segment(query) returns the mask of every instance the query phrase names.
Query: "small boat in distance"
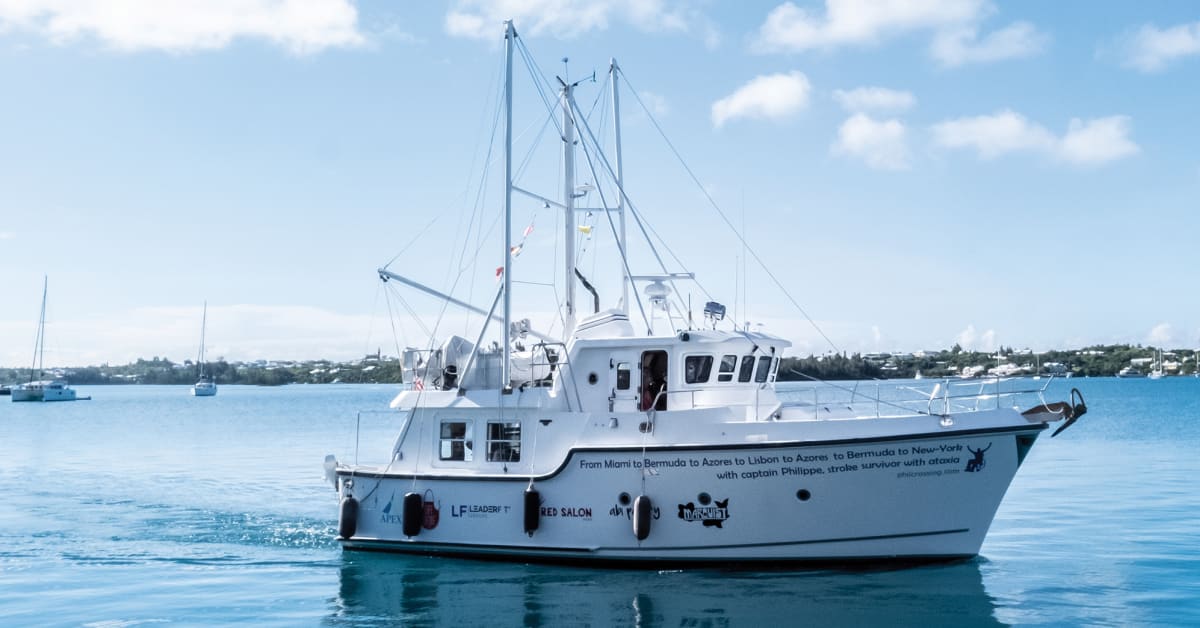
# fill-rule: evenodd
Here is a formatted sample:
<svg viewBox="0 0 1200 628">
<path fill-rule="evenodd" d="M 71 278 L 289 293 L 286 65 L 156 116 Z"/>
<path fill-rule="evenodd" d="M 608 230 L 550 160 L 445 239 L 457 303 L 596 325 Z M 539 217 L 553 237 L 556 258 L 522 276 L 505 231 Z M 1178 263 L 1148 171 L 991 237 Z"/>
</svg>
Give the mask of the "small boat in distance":
<svg viewBox="0 0 1200 628">
<path fill-rule="evenodd" d="M 202 318 L 202 332 L 198 358 L 199 372 L 199 379 L 191 390 L 191 394 L 196 397 L 209 396 L 215 396 L 217 392 L 217 387 L 212 377 L 205 374 L 205 344 L 207 303 L 205 300 Z"/>
<path fill-rule="evenodd" d="M 13 402 L 39 401 L 72 401 L 77 400 L 76 390 L 70 388 L 65 380 L 60 379 L 35 381 L 35 377 L 43 374 L 43 359 L 45 340 L 44 330 L 48 279 L 44 277 L 43 297 L 39 319 L 38 329 L 35 342 L 35 349 L 28 382 L 17 386 L 11 389 L 10 394 Z M 91 399 L 86 396 L 83 400 Z"/>
<path fill-rule="evenodd" d="M 1160 379 L 1165 376 L 1163 360 L 1163 354 L 1161 349 L 1158 349 L 1149 375 L 1149 379 Z"/>
<path fill-rule="evenodd" d="M 1143 378 L 1146 376 L 1140 370 L 1132 366 L 1128 366 L 1121 369 L 1116 376 L 1119 378 Z"/>
</svg>

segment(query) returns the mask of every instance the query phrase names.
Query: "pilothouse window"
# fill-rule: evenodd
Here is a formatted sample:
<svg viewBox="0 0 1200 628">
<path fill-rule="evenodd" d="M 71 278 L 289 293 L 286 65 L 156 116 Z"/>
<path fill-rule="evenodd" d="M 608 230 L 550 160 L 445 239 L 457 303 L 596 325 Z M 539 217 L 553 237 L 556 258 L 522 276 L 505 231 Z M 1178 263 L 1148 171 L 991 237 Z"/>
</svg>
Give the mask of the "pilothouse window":
<svg viewBox="0 0 1200 628">
<path fill-rule="evenodd" d="M 442 421 L 440 431 L 440 442 L 439 459 L 445 461 L 461 461 L 468 462 L 473 460 L 473 448 L 472 423 L 464 421 Z"/>
<path fill-rule="evenodd" d="M 768 356 L 761 356 L 758 360 L 758 364 L 755 376 L 755 383 L 763 383 L 767 381 L 772 367 L 772 358 Z"/>
<path fill-rule="evenodd" d="M 741 363 L 738 375 L 738 381 L 743 383 L 751 381 L 755 360 L 753 355 L 747 355 L 742 357 Z"/>
<path fill-rule="evenodd" d="M 630 387 L 630 373 L 631 371 L 629 362 L 621 362 L 617 364 L 617 390 L 628 390 Z"/>
<path fill-rule="evenodd" d="M 700 355 L 698 356 L 689 356 L 685 358 L 685 383 L 691 384 L 698 383 L 706 383 L 710 377 L 713 360 L 713 356 L 709 355 Z"/>
<path fill-rule="evenodd" d="M 487 425 L 487 460 L 493 462 L 518 462 L 520 458 L 520 448 L 521 424 L 517 422 L 495 422 L 489 421 Z"/>
<path fill-rule="evenodd" d="M 737 361 L 737 355 L 724 355 L 721 360 L 718 378 L 718 382 L 728 382 L 732 381 L 733 375 Z"/>
</svg>

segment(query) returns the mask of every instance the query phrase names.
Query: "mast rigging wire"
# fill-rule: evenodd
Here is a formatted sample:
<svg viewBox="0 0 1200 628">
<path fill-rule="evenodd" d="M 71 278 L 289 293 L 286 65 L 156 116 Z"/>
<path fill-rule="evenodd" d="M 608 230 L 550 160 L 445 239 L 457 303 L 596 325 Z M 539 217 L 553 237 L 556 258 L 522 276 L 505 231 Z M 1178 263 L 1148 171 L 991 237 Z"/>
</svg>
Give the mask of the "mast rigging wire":
<svg viewBox="0 0 1200 628">
<path fill-rule="evenodd" d="M 686 172 L 705 197 L 711 206 L 747 249 L 750 254 L 770 278 L 775 285 L 821 336 L 834 350 L 840 352 L 840 348 L 830 339 L 815 321 L 791 294 L 752 247 L 748 245 L 742 233 L 738 231 L 716 202 L 704 187 L 665 133 L 628 79 L 623 69 L 618 68 L 620 75 L 650 120 L 652 124 Z"/>
</svg>

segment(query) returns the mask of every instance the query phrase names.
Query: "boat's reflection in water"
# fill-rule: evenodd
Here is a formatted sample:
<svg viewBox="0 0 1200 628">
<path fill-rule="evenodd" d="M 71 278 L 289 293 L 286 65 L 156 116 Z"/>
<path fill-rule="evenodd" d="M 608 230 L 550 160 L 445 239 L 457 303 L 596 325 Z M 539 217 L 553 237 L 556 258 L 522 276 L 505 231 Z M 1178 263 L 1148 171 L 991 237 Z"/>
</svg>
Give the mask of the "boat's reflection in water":
<svg viewBox="0 0 1200 628">
<path fill-rule="evenodd" d="M 1000 625 L 994 615 L 995 603 L 983 587 L 979 560 L 893 569 L 754 571 L 695 569 L 676 571 L 645 571 L 575 568 L 471 561 L 346 551 L 342 558 L 339 595 L 331 601 L 331 613 L 326 623 L 338 625 L 421 624 L 523 626 L 607 625 L 716 627 L 750 625 L 872 625 L 969 626 Z"/>
</svg>

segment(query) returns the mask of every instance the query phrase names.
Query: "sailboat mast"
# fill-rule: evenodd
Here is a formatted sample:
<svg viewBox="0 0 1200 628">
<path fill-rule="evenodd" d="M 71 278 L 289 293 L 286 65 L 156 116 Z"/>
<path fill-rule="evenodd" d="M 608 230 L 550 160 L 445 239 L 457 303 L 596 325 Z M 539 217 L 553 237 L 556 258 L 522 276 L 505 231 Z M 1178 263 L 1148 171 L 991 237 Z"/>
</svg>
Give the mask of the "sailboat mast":
<svg viewBox="0 0 1200 628">
<path fill-rule="evenodd" d="M 202 317 L 202 333 L 198 359 L 201 379 L 204 375 L 205 350 L 206 338 L 206 321 L 207 303 L 205 300 Z"/>
<path fill-rule="evenodd" d="M 43 361 L 44 347 L 44 331 L 46 304 L 48 285 L 48 277 L 44 275 L 43 298 L 39 318 L 38 330 L 35 339 L 35 347 L 33 360 L 31 365 L 30 378 L 29 382 L 33 382 L 35 378 L 35 374 L 40 373 L 44 367 Z"/>
<path fill-rule="evenodd" d="M 563 161 L 564 169 L 563 192 L 565 212 L 564 227 L 564 251 L 565 271 L 564 278 L 566 286 L 564 336 L 569 338 L 574 331 L 576 321 L 575 304 L 576 300 L 575 253 L 576 224 L 575 209 L 575 153 L 574 149 L 575 139 L 575 127 L 571 107 L 573 95 L 573 85 L 564 80 L 562 94 L 563 138 Z"/>
<path fill-rule="evenodd" d="M 626 221 L 624 205 L 623 174 L 619 104 L 618 73 L 619 68 L 615 58 L 610 58 L 610 77 L 612 94 L 616 184 L 618 189 L 617 194 L 617 207 L 619 218 L 619 234 L 618 249 L 619 247 L 622 281 L 621 310 L 628 317 L 629 309 L 629 288 L 630 280 L 626 267 L 625 259 L 627 254 L 626 245 Z"/>
<path fill-rule="evenodd" d="M 502 371 L 502 390 L 509 390 L 511 385 L 511 369 L 510 358 L 511 346 L 510 337 L 511 315 L 511 288 L 512 230 L 511 219 L 513 180 L 512 147 L 512 72 L 513 52 L 516 34 L 513 24 L 510 20 L 505 22 L 506 60 L 505 87 L 505 112 L 506 116 L 505 133 L 505 193 L 504 210 L 505 214 L 503 264 L 503 319 L 502 342 L 503 348 Z"/>
</svg>

